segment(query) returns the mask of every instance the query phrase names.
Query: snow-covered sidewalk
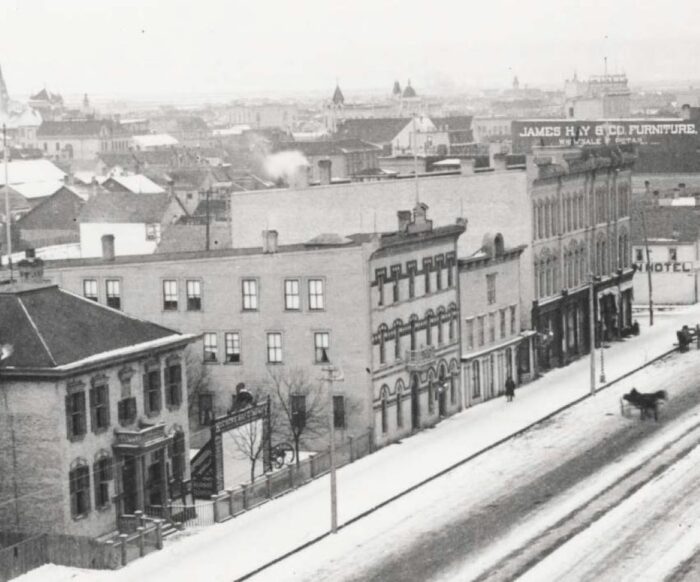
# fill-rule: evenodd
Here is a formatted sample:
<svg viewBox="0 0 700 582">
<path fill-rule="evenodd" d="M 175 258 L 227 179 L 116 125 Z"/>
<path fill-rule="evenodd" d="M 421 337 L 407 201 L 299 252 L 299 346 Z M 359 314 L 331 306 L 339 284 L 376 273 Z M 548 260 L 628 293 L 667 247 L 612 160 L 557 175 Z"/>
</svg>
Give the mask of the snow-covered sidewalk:
<svg viewBox="0 0 700 582">
<path fill-rule="evenodd" d="M 589 361 L 586 357 L 520 388 L 513 404 L 498 399 L 473 407 L 443 421 L 433 429 L 424 431 L 343 468 L 338 472 L 339 522 L 343 523 L 515 432 L 588 393 L 589 389 Z M 326 476 L 226 523 L 219 524 L 174 541 L 168 541 L 163 551 L 154 553 L 115 572 L 93 571 L 45 567 L 22 578 L 22 582 L 71 579 L 79 582 L 96 581 L 167 580 L 171 582 L 188 582 L 194 579 L 229 582 L 254 570 L 327 532 L 329 527 L 329 484 Z M 700 321 L 700 306 L 692 306 L 657 315 L 654 327 L 649 330 L 645 318 L 639 315 L 642 335 L 622 342 L 613 342 L 605 351 L 605 368 L 607 379 L 612 380 L 638 367 L 671 349 L 676 338 L 675 331 L 683 325 Z"/>
</svg>

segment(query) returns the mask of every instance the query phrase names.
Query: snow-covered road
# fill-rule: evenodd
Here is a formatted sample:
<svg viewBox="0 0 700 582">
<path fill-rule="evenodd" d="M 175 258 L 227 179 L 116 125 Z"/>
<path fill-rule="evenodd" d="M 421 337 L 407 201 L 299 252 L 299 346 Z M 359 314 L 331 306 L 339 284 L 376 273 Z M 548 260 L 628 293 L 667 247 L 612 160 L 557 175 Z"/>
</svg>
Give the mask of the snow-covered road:
<svg viewBox="0 0 700 582">
<path fill-rule="evenodd" d="M 595 580 L 614 580 L 618 582 L 660 582 L 671 576 L 679 565 L 700 549 L 700 447 L 690 453 L 628 499 L 550 555 L 520 578 L 520 582 L 550 582 L 557 579 L 572 582 Z"/>
</svg>

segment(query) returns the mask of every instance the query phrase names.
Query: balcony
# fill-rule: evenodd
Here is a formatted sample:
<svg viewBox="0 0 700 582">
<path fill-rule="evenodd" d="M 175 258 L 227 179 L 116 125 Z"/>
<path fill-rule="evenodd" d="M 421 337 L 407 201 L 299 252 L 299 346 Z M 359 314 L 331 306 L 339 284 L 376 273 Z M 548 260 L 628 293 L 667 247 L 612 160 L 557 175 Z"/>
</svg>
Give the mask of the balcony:
<svg viewBox="0 0 700 582">
<path fill-rule="evenodd" d="M 416 350 L 406 350 L 404 360 L 409 371 L 420 371 L 430 366 L 435 361 L 436 351 L 434 346 L 429 346 Z"/>
<path fill-rule="evenodd" d="M 165 423 L 160 423 L 155 425 L 141 424 L 139 430 L 129 430 L 118 428 L 114 431 L 116 439 L 114 447 L 124 450 L 144 451 L 161 445 L 167 442 L 170 437 L 165 434 Z"/>
</svg>

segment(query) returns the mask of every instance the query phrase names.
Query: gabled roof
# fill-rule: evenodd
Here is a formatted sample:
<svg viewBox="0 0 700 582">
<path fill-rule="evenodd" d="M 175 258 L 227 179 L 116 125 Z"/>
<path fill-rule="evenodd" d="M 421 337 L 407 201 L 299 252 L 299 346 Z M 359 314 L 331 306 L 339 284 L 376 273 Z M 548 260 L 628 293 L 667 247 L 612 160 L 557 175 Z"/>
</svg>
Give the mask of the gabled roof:
<svg viewBox="0 0 700 582">
<path fill-rule="evenodd" d="M 104 192 L 86 202 L 80 214 L 79 221 L 85 223 L 161 223 L 171 201 L 168 193 L 150 194 L 137 194 L 129 192 Z"/>
<path fill-rule="evenodd" d="M 471 131 L 472 127 L 472 122 L 473 116 L 467 115 L 462 115 L 460 116 L 430 117 L 432 121 L 439 130 L 445 127 L 447 131 Z"/>
<path fill-rule="evenodd" d="M 12 188 L 28 200 L 47 197 L 52 195 L 64 186 L 64 182 L 60 181 L 50 181 L 46 182 L 31 182 L 13 185 Z"/>
<path fill-rule="evenodd" d="M 115 175 L 110 177 L 102 183 L 103 187 L 110 191 L 122 189 L 137 194 L 157 194 L 165 192 L 163 188 L 144 175 L 137 174 L 135 175 Z"/>
<path fill-rule="evenodd" d="M 291 150 L 300 151 L 306 156 L 341 155 L 354 152 L 359 152 L 374 151 L 380 149 L 379 147 L 356 138 L 347 138 L 349 139 L 331 140 L 301 141 L 280 143 L 276 151 L 284 151 Z"/>
<path fill-rule="evenodd" d="M 69 136 L 92 137 L 96 138 L 100 136 L 101 129 L 106 128 L 110 134 L 117 133 L 123 133 L 123 130 L 111 120 L 83 119 L 79 120 L 43 121 L 37 130 L 37 137 L 54 137 Z"/>
<path fill-rule="evenodd" d="M 391 142 L 412 120 L 408 118 L 376 118 L 372 119 L 348 119 L 341 124 L 336 135 L 337 139 L 346 139 L 355 138 L 371 144 L 382 146 Z"/>
<path fill-rule="evenodd" d="M 60 289 L 56 285 L 20 286 L 0 287 L 0 344 L 11 344 L 13 349 L 12 355 L 3 363 L 3 369 L 20 368 L 56 368 L 108 352 L 179 335 L 174 331 L 133 317 Z"/>
<path fill-rule="evenodd" d="M 8 180 L 10 185 L 41 182 L 55 182 L 62 181 L 66 174 L 51 162 L 43 159 L 33 159 L 31 160 L 15 160 L 8 162 Z M 5 175 L 4 171 L 0 171 L 0 185 L 5 185 Z"/>
</svg>

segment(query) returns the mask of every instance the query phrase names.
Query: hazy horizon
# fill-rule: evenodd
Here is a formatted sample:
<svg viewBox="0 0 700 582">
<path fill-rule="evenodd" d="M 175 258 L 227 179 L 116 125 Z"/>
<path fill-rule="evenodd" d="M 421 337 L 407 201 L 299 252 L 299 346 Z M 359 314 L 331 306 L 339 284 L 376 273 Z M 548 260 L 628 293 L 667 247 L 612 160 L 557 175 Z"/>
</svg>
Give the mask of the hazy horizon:
<svg viewBox="0 0 700 582">
<path fill-rule="evenodd" d="M 409 0 L 357 0 L 351 5 L 308 0 L 294 3 L 272 0 L 254 3 L 218 0 L 203 0 L 197 3 L 184 0 L 0 0 L 0 64 L 12 97 L 24 97 L 45 87 L 65 95 L 89 94 L 96 99 L 129 100 L 175 100 L 198 96 L 216 98 L 330 95 L 337 78 L 347 97 L 389 89 L 396 78 L 404 85 L 409 77 L 419 93 L 449 93 L 467 89 L 508 87 L 516 74 L 522 85 L 562 89 L 564 80 L 577 71 L 580 77 L 603 73 L 603 58 L 607 55 L 609 72 L 626 72 L 632 86 L 668 85 L 682 87 L 696 83 L 700 36 L 695 33 L 693 15 L 700 11 L 690 0 L 669 3 L 620 0 L 612 6 L 602 0 L 576 1 L 535 0 L 525 3 L 512 0 L 495 0 L 480 6 L 452 0 L 437 5 Z"/>
</svg>

